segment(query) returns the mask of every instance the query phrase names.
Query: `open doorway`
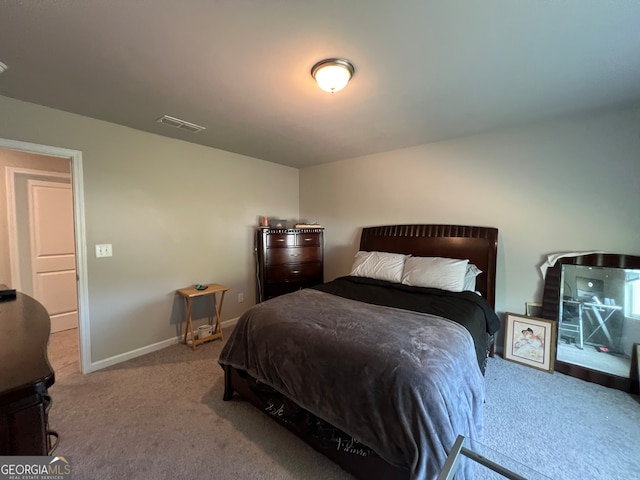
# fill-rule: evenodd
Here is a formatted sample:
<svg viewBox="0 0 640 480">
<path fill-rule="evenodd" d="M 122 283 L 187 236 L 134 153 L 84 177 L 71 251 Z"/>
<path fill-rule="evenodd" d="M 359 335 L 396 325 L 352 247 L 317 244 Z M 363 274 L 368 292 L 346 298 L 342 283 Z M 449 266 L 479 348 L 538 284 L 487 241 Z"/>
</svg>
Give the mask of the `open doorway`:
<svg viewBox="0 0 640 480">
<path fill-rule="evenodd" d="M 49 345 L 49 358 L 58 379 L 78 371 L 86 373 L 90 370 L 88 321 L 82 305 L 86 305 L 86 263 L 81 166 L 81 153 L 70 150 L 0 139 L 0 165 L 5 178 L 6 215 L 0 222 L 7 242 L 2 242 L 0 261 L 2 265 L 2 282 L 35 298 L 43 304 L 51 316 L 52 330 Z"/>
<path fill-rule="evenodd" d="M 75 247 L 70 159 L 52 157 L 3 149 L 0 153 L 0 161 L 4 166 L 7 179 L 6 186 L 9 259 L 11 266 L 11 286 L 37 300 L 46 308 L 51 320 L 51 335 L 49 341 L 49 360 L 58 378 L 80 371 L 79 350 Z M 6 259 L 6 251 L 1 253 Z"/>
</svg>

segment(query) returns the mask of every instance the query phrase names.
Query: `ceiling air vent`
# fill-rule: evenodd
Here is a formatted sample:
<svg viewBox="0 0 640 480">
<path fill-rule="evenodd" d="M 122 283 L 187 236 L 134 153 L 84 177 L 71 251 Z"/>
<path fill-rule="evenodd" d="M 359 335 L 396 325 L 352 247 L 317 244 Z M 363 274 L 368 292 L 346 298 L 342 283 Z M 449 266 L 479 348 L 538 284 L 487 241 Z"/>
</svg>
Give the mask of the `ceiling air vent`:
<svg viewBox="0 0 640 480">
<path fill-rule="evenodd" d="M 194 124 L 168 115 L 163 115 L 160 119 L 156 120 L 160 123 L 176 128 L 194 133 L 201 132 L 199 131 L 205 130 L 205 127 Z"/>
</svg>

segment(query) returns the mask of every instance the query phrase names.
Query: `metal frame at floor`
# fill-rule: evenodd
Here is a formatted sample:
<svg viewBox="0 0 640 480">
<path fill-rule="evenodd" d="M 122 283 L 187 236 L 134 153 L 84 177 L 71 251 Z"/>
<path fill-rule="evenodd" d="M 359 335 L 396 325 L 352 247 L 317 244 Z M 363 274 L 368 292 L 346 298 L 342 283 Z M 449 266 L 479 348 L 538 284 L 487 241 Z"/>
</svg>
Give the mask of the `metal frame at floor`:
<svg viewBox="0 0 640 480">
<path fill-rule="evenodd" d="M 462 455 L 463 455 L 499 474 L 510 480 L 527 480 L 526 478 L 506 468 L 471 450 L 463 446 L 465 439 L 463 435 L 458 435 L 454 445 L 448 455 L 443 468 L 436 480 L 453 480 L 455 476 Z"/>
</svg>

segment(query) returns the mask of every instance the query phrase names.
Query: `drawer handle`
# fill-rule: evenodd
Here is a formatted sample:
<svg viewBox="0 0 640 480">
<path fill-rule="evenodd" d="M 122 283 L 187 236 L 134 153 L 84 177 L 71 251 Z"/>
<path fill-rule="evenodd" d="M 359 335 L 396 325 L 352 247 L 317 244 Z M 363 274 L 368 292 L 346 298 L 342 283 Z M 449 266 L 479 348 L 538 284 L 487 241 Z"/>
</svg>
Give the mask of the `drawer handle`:
<svg viewBox="0 0 640 480">
<path fill-rule="evenodd" d="M 309 242 L 315 240 L 312 238 L 304 238 L 304 239 L 305 242 Z"/>
<path fill-rule="evenodd" d="M 289 256 L 296 257 L 297 257 L 301 255 L 300 253 L 294 253 Z"/>
<path fill-rule="evenodd" d="M 300 270 L 292 270 L 291 273 L 294 274 L 299 274 L 300 272 Z"/>
<path fill-rule="evenodd" d="M 282 239 L 276 239 L 277 242 L 283 242 L 286 240 Z"/>
</svg>

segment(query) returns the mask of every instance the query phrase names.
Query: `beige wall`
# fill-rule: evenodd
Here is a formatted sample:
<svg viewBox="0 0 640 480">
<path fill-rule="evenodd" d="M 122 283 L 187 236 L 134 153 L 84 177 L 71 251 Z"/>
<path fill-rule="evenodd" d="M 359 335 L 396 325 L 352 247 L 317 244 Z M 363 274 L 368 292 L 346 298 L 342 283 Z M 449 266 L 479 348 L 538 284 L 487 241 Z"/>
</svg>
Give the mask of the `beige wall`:
<svg viewBox="0 0 640 480">
<path fill-rule="evenodd" d="M 231 286 L 223 310 L 223 319 L 235 318 L 254 302 L 253 229 L 260 215 L 321 222 L 326 228 L 326 279 L 348 273 L 362 226 L 395 223 L 455 223 L 494 226 L 500 229 L 496 310 L 522 312 L 525 301 L 540 300 L 542 281 L 537 268 L 549 252 L 597 249 L 640 255 L 640 218 L 635 211 L 640 202 L 640 135 L 640 107 L 601 112 L 374 155 L 301 170 L 133 130 L 128 128 L 11 99 L 0 97 L 0 137 L 78 150 L 83 154 L 92 362 L 97 362 L 175 337 L 185 310 L 174 294 L 176 288 L 199 282 L 220 282 Z M 96 243 L 113 243 L 114 258 L 96 259 L 93 254 Z M 237 292 L 245 292 L 245 303 L 237 304 Z"/>
<path fill-rule="evenodd" d="M 640 107 L 590 114 L 400 150 L 303 169 L 300 174 L 301 216 L 326 226 L 326 280 L 348 273 L 353 255 L 357 250 L 360 228 L 364 226 L 398 223 L 445 223 L 490 226 L 500 228 L 496 310 L 524 313 L 524 301 L 541 301 L 543 283 L 538 268 L 548 253 L 597 249 L 640 255 L 640 188 L 638 184 L 640 177 Z"/>
<path fill-rule="evenodd" d="M 195 283 L 213 282 L 224 283 L 230 287 L 223 308 L 223 320 L 235 318 L 253 304 L 254 294 L 253 232 L 259 215 L 298 219 L 298 170 L 248 157 L 142 132 L 101 121 L 6 98 L 0 96 L 0 137 L 82 151 L 83 164 L 90 324 L 91 328 L 91 358 L 93 363 L 135 350 L 176 336 L 184 314 L 182 302 L 175 295 L 175 289 Z M 95 258 L 95 244 L 112 243 L 113 258 Z M 238 292 L 245 292 L 245 303 L 237 303 Z"/>
</svg>

